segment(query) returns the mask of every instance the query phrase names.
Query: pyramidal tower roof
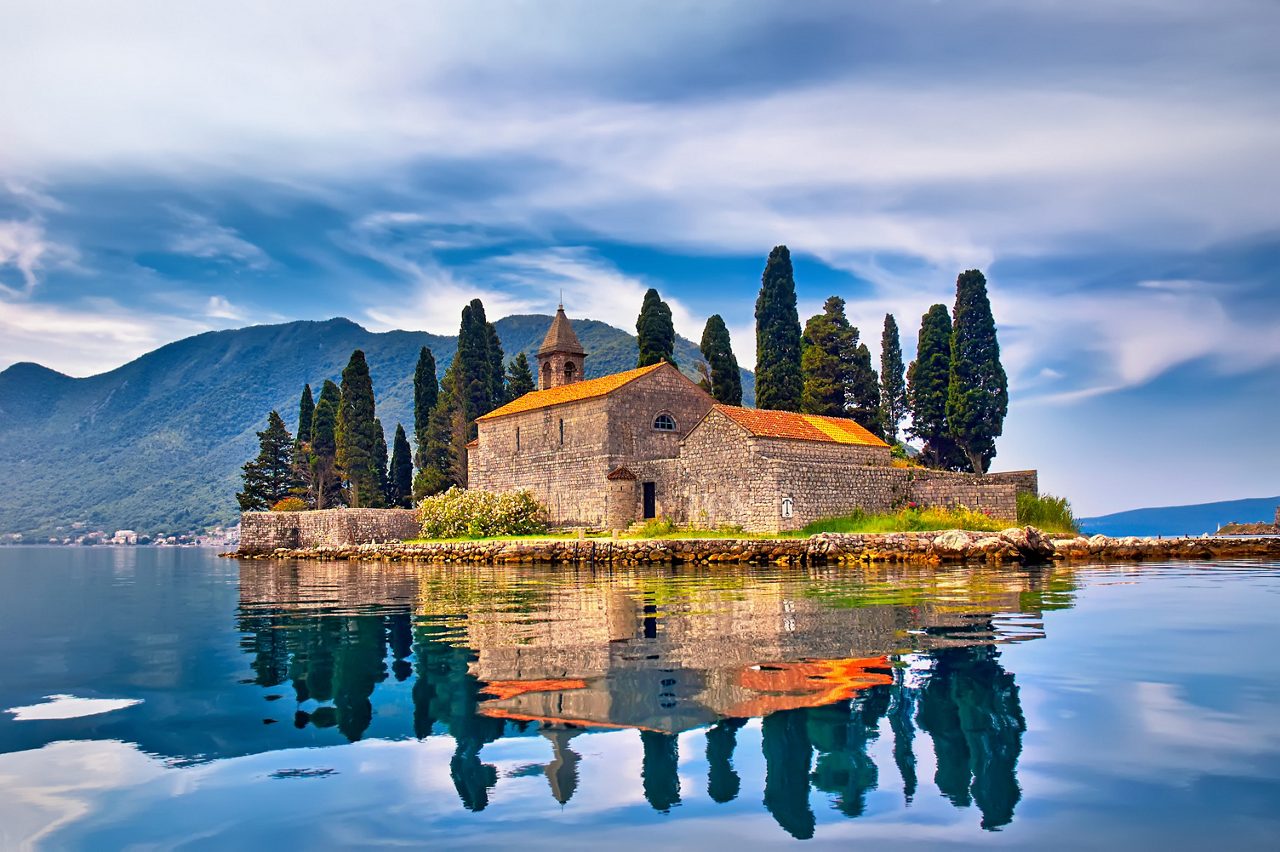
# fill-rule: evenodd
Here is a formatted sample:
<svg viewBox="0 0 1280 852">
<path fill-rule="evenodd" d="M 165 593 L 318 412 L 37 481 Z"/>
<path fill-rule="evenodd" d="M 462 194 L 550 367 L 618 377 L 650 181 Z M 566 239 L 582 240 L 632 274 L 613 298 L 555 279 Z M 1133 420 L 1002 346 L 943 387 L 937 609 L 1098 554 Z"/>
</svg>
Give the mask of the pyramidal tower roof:
<svg viewBox="0 0 1280 852">
<path fill-rule="evenodd" d="M 558 308 L 555 316 L 541 346 L 538 351 L 539 355 L 555 352 L 578 354 L 585 354 L 585 350 L 576 336 L 561 304 Z"/>
</svg>

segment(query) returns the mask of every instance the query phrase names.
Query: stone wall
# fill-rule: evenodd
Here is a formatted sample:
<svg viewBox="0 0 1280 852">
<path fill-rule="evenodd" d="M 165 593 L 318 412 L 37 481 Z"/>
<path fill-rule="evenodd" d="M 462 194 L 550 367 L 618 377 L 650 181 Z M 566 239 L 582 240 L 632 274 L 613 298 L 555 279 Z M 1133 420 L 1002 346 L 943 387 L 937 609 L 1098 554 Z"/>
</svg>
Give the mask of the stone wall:
<svg viewBox="0 0 1280 852">
<path fill-rule="evenodd" d="M 964 507 L 976 511 L 983 512 L 995 518 L 1012 522 L 1017 519 L 1017 486 L 1011 482 L 978 483 L 969 478 L 948 478 L 933 477 L 909 482 L 909 499 L 923 507 L 952 508 Z"/>
<path fill-rule="evenodd" d="M 240 553 L 260 553 L 282 548 L 340 547 L 378 542 L 396 542 L 419 537 L 420 523 L 415 512 L 407 509 L 343 509 L 295 512 L 248 512 L 241 515 Z"/>
<path fill-rule="evenodd" d="M 681 512 L 673 517 L 677 521 L 707 528 L 734 525 L 750 530 L 773 531 L 778 513 L 776 502 L 777 488 L 772 469 L 761 456 L 756 442 L 726 416 L 713 411 L 685 438 L 678 474 L 686 498 Z"/>
</svg>

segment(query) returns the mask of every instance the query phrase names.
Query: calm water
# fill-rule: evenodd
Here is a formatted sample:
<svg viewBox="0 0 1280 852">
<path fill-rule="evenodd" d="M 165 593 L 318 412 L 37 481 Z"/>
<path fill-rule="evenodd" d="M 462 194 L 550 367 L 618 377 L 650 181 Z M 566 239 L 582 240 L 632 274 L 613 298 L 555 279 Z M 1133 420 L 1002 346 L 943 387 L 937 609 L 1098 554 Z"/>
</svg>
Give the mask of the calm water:
<svg viewBox="0 0 1280 852">
<path fill-rule="evenodd" d="M 726 848 L 803 842 L 815 846 L 881 841 L 900 846 L 981 845 L 1116 848 L 1276 848 L 1280 843 L 1280 565 L 1250 563 L 993 570 L 668 570 L 610 571 L 240 563 L 193 550 L 0 548 L 0 847 L 109 849 L 130 846 L 258 849 L 388 845 Z"/>
</svg>

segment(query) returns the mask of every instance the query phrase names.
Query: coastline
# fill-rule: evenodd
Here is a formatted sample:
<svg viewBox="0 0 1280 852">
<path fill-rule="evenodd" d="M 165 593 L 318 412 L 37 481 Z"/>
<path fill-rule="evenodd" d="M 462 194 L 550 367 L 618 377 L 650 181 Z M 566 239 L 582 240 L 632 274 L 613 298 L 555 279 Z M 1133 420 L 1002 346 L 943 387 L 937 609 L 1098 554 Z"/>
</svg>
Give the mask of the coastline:
<svg viewBox="0 0 1280 852">
<path fill-rule="evenodd" d="M 646 563 L 673 564 L 800 564 L 821 565 L 871 563 L 945 564 L 966 562 L 1039 563 L 1054 561 L 1130 561 L 1280 557 L 1280 537 L 1266 538 L 1189 537 L 1163 538 L 1049 535 L 1031 526 L 994 533 L 975 533 L 957 530 L 929 532 L 867 534 L 824 533 L 803 539 L 563 539 L 455 541 L 411 543 L 395 541 L 347 545 L 234 551 L 221 556 L 243 559 L 300 559 L 370 562 L 430 561 L 476 564 L 552 564 L 587 563 L 628 565 Z"/>
</svg>

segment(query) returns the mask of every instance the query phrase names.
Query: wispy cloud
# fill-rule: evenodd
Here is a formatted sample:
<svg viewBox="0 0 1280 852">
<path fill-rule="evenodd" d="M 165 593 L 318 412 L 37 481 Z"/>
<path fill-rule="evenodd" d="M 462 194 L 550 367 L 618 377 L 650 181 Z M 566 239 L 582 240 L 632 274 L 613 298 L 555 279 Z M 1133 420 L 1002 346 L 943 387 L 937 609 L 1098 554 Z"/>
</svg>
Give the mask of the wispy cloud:
<svg viewBox="0 0 1280 852">
<path fill-rule="evenodd" d="M 52 265 L 68 265 L 74 262 L 76 255 L 74 250 L 49 238 L 42 223 L 38 219 L 0 221 L 0 275 L 10 266 L 17 274 L 17 279 L 7 283 L 0 276 L 0 292 L 10 297 L 29 297 L 37 287 L 41 270 Z"/>
<path fill-rule="evenodd" d="M 207 216 L 187 210 L 174 210 L 178 225 L 177 231 L 169 238 L 167 249 L 172 252 L 206 260 L 230 260 L 253 269 L 264 269 L 271 261 L 262 249 L 242 237 L 235 229 L 219 224 Z"/>
</svg>

